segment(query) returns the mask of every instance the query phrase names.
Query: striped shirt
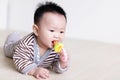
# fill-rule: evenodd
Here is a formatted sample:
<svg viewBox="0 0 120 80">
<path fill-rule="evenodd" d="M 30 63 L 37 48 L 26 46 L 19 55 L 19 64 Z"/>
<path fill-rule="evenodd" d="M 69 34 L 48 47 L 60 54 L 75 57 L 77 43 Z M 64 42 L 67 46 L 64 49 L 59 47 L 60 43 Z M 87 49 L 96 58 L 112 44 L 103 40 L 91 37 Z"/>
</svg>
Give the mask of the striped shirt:
<svg viewBox="0 0 120 80">
<path fill-rule="evenodd" d="M 47 68 L 48 67 L 52 67 L 53 71 L 60 73 L 61 73 L 67 70 L 68 67 L 67 67 L 63 69 L 60 67 L 59 58 L 59 54 L 57 53 L 55 53 L 53 49 L 49 49 L 45 52 L 43 56 L 40 56 L 39 52 L 39 48 L 36 41 L 36 37 L 35 37 L 34 33 L 30 33 L 30 34 L 26 36 L 18 42 L 17 43 L 14 49 L 14 52 L 13 59 L 16 69 L 20 72 L 24 74 L 26 74 L 33 69 L 37 67 L 43 67 Z"/>
</svg>

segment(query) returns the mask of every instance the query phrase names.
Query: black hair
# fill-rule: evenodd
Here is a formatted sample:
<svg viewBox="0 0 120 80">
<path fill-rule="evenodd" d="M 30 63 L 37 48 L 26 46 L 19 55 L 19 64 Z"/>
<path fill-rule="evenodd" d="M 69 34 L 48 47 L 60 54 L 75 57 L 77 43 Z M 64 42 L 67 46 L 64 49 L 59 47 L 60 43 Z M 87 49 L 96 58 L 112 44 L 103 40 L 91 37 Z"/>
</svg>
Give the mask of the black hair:
<svg viewBox="0 0 120 80">
<path fill-rule="evenodd" d="M 62 7 L 61 7 L 55 3 L 51 2 L 45 2 L 45 4 L 39 4 L 39 5 L 34 14 L 34 24 L 38 24 L 44 13 L 49 12 L 54 12 L 60 14 L 64 16 L 67 22 L 66 12 L 65 14 L 65 12 Z"/>
</svg>

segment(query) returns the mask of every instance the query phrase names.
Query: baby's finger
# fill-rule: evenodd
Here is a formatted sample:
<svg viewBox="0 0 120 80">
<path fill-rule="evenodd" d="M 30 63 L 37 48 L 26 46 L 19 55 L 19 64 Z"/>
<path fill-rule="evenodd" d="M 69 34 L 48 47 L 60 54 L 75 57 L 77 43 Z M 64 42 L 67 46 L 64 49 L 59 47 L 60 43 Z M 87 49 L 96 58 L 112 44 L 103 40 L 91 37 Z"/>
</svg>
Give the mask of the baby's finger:
<svg viewBox="0 0 120 80">
<path fill-rule="evenodd" d="M 45 73 L 45 75 L 48 79 L 49 78 L 49 74 L 47 73 Z"/>
<path fill-rule="evenodd" d="M 65 50 L 66 49 L 62 49 L 61 54 L 59 55 L 63 56 L 67 56 L 67 54 Z"/>
<path fill-rule="evenodd" d="M 40 78 L 46 79 L 49 77 L 45 74 L 43 74 L 39 76 L 42 77 Z"/>
<path fill-rule="evenodd" d="M 49 77 L 49 71 L 47 69 L 44 74 L 45 74 L 45 76 Z"/>
<path fill-rule="evenodd" d="M 35 78 L 40 79 L 40 76 L 39 75 L 35 75 Z"/>
</svg>

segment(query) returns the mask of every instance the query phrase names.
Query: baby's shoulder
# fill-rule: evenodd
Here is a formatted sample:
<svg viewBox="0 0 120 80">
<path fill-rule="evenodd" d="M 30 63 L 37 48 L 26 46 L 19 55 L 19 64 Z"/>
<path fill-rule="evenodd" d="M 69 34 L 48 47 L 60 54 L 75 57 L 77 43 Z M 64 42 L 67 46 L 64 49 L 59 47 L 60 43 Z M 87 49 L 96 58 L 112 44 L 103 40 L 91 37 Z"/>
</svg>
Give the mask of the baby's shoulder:
<svg viewBox="0 0 120 80">
<path fill-rule="evenodd" d="M 35 36 L 33 32 L 32 33 L 28 33 L 30 34 L 24 36 L 23 38 L 19 40 L 18 45 L 22 45 L 27 46 L 35 44 L 34 43 Z"/>
</svg>

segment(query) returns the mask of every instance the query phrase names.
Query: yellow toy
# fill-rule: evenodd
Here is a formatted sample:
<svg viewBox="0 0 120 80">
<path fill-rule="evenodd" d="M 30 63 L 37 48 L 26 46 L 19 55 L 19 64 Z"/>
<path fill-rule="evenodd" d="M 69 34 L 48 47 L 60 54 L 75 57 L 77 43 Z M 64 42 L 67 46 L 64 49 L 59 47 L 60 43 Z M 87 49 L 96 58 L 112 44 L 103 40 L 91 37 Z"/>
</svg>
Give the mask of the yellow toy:
<svg viewBox="0 0 120 80">
<path fill-rule="evenodd" d="M 53 41 L 53 47 L 56 53 L 57 51 L 57 53 L 61 52 L 62 48 L 63 48 L 63 44 L 58 42 L 59 41 Z"/>
</svg>

